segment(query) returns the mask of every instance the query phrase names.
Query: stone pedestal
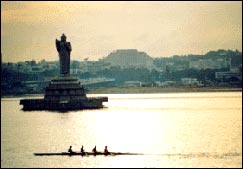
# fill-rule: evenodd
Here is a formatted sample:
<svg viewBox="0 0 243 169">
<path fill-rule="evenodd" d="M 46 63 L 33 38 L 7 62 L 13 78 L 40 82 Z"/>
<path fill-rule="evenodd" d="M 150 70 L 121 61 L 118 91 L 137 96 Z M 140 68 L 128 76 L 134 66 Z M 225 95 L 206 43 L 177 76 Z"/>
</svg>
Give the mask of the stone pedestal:
<svg viewBox="0 0 243 169">
<path fill-rule="evenodd" d="M 45 92 L 44 99 L 24 99 L 20 100 L 20 104 L 24 105 L 23 106 L 23 110 L 59 110 L 63 111 L 72 110 L 87 109 L 91 109 L 102 108 L 103 106 L 102 102 L 107 102 L 109 98 L 105 97 L 87 97 L 85 93 L 84 94 L 84 89 L 82 85 L 80 83 L 77 78 L 75 78 L 67 76 L 61 76 L 63 77 L 58 77 L 51 80 L 48 86 L 46 87 Z"/>
<path fill-rule="evenodd" d="M 68 77 L 63 76 L 65 77 L 59 77 L 52 80 L 51 81 L 49 84 L 50 85 L 46 87 L 45 91 L 45 95 L 44 99 L 48 101 L 59 102 L 69 102 L 82 100 L 86 98 L 86 95 L 85 95 L 83 86 L 81 86 L 80 82 L 75 78 L 67 76 Z"/>
</svg>

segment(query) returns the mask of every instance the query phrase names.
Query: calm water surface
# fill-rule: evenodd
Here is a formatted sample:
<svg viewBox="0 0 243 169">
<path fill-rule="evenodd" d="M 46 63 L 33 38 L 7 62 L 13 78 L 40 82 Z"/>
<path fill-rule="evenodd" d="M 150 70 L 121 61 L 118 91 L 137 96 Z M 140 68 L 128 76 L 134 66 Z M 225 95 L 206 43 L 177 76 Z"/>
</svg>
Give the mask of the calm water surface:
<svg viewBox="0 0 243 169">
<path fill-rule="evenodd" d="M 20 98 L 1 99 L 1 167 L 242 167 L 242 92 L 219 92 L 216 93 L 142 94 L 110 94 L 104 95 L 109 97 L 109 102 L 105 104 L 107 108 L 96 110 L 73 111 L 64 113 L 44 111 L 23 112 L 19 103 Z M 91 151 L 95 144 L 98 150 L 102 151 L 107 144 L 109 151 L 120 152 L 130 152 L 143 153 L 146 155 L 128 156 L 91 156 L 85 157 L 75 156 L 71 157 L 65 156 L 33 156 L 33 153 L 40 152 L 60 152 L 67 151 L 69 145 L 73 145 L 73 150 L 79 151 L 83 144 L 86 151 Z"/>
</svg>

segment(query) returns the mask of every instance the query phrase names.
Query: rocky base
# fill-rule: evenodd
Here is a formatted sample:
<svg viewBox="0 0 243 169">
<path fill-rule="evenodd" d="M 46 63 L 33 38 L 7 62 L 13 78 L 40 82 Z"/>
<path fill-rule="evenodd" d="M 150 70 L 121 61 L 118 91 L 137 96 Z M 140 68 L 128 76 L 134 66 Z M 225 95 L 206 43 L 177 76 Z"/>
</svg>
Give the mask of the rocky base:
<svg viewBox="0 0 243 169">
<path fill-rule="evenodd" d="M 86 98 L 82 100 L 76 101 L 67 102 L 65 101 L 58 102 L 54 101 L 48 101 L 44 99 L 24 99 L 20 101 L 20 104 L 23 105 L 23 110 L 28 110 L 26 111 L 33 110 L 57 110 L 61 111 L 68 110 L 72 110 L 89 109 L 93 109 L 102 108 L 104 107 L 102 103 L 108 101 L 108 98 L 106 97 L 93 97 L 89 98 Z"/>
<path fill-rule="evenodd" d="M 102 102 L 107 102 L 109 98 L 105 97 L 96 97 L 88 98 L 84 92 L 84 88 L 83 87 L 80 83 L 77 78 L 75 78 L 67 76 L 53 78 L 47 87 L 46 86 L 44 99 L 26 99 L 20 100 L 20 104 L 23 105 L 23 110 L 72 110 L 87 109 L 91 109 L 102 108 L 103 106 Z"/>
</svg>

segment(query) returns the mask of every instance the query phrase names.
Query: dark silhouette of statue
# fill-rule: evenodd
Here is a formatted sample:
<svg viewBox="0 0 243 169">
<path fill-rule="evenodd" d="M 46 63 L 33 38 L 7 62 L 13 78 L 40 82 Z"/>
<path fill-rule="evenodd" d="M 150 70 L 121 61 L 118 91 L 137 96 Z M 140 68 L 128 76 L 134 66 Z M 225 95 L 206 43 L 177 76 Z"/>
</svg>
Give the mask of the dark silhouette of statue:
<svg viewBox="0 0 243 169">
<path fill-rule="evenodd" d="M 59 54 L 60 66 L 60 74 L 66 76 L 64 75 L 69 75 L 70 73 L 70 54 L 72 49 L 71 48 L 71 44 L 70 42 L 66 42 L 66 37 L 63 32 L 61 37 L 61 41 L 60 41 L 56 39 L 56 47 Z"/>
</svg>

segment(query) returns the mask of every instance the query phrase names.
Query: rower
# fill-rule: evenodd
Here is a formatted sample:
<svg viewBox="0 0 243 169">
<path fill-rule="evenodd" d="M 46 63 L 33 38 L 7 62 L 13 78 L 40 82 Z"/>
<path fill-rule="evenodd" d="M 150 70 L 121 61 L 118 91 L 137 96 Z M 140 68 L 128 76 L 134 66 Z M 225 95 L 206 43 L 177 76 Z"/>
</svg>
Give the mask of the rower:
<svg viewBox="0 0 243 169">
<path fill-rule="evenodd" d="M 82 144 L 81 151 L 81 153 L 84 154 L 84 149 Z"/>
<path fill-rule="evenodd" d="M 92 150 L 92 151 L 94 154 L 95 156 L 97 152 L 96 149 L 96 145 Z"/>
<path fill-rule="evenodd" d="M 70 146 L 68 151 L 70 154 L 73 153 L 72 148 L 72 146 Z"/>
<path fill-rule="evenodd" d="M 108 155 L 109 153 L 108 148 L 107 150 L 107 146 L 105 146 L 104 153 L 104 155 Z"/>
</svg>

